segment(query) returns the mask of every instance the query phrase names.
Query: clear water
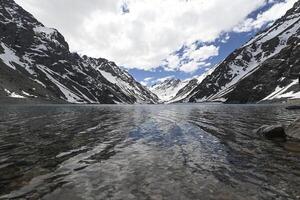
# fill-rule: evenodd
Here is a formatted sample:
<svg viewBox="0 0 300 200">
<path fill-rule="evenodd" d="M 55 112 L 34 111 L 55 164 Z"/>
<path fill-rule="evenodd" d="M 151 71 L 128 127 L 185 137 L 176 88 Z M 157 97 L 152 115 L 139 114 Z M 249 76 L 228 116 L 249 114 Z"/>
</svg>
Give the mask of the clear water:
<svg viewBox="0 0 300 200">
<path fill-rule="evenodd" d="M 197 104 L 193 105 L 97 106 L 52 105 L 34 106 L 0 106 L 0 199 L 80 199 L 168 199 L 172 200 L 207 199 L 300 199 L 300 154 L 285 148 L 286 142 L 266 140 L 257 136 L 253 130 L 264 124 L 289 123 L 300 116 L 300 111 L 288 111 L 283 106 L 269 105 L 206 105 Z"/>
</svg>

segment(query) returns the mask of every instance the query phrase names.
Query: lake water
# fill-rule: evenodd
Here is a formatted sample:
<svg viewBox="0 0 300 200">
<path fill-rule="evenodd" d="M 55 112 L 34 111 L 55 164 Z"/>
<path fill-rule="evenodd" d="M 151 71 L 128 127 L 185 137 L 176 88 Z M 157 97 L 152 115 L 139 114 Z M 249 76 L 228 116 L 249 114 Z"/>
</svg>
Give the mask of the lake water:
<svg viewBox="0 0 300 200">
<path fill-rule="evenodd" d="M 300 111 L 288 111 L 283 106 L 269 105 L 213 105 L 194 104 L 190 105 L 176 105 L 80 106 L 70 105 L 0 106 L 0 199 L 26 198 L 31 199 L 108 199 L 118 200 L 125 199 L 168 199 L 172 200 L 207 199 L 300 199 L 300 154 L 285 147 L 287 143 L 282 141 L 270 141 L 259 137 L 252 131 L 264 124 L 274 124 L 279 123 L 288 124 L 300 116 Z"/>
</svg>

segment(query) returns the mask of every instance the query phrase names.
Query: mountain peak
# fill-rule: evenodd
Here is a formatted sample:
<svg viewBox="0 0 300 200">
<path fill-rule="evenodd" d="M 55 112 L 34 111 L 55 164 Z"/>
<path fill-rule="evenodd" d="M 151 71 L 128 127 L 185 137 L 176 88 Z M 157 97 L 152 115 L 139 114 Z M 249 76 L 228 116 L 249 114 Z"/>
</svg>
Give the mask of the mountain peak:
<svg viewBox="0 0 300 200">
<path fill-rule="evenodd" d="M 157 96 L 141 85 L 130 75 L 124 70 L 117 66 L 114 62 L 101 58 L 96 59 L 86 56 L 80 56 L 76 53 L 69 52 L 69 46 L 62 35 L 55 29 L 46 27 L 13 1 L 9 0 L 3 0 L 0 6 L 0 28 L 1 32 L 0 39 L 0 74 L 2 74 L 0 88 L 0 97 L 11 97 L 11 94 L 17 94 L 13 96 L 22 96 L 28 100 L 38 101 L 39 100 L 75 103 L 155 103 L 158 101 Z"/>
<path fill-rule="evenodd" d="M 242 47 L 236 50 L 217 66 L 210 75 L 203 79 L 199 85 L 186 97 L 184 101 L 194 102 L 211 101 L 216 101 L 240 103 L 244 103 L 262 101 L 279 101 L 300 96 L 297 78 L 291 74 L 300 73 L 299 63 L 300 51 L 299 45 L 300 41 L 300 22 L 299 1 L 288 12 L 271 26 L 258 34 Z"/>
</svg>

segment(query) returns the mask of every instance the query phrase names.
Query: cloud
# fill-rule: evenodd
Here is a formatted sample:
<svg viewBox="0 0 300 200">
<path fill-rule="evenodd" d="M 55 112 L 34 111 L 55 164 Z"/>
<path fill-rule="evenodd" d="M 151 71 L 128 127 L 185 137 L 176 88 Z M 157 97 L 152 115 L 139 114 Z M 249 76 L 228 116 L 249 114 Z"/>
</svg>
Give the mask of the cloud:
<svg viewBox="0 0 300 200">
<path fill-rule="evenodd" d="M 150 85 L 154 82 L 155 82 L 154 78 L 155 80 L 155 77 L 147 77 L 145 78 L 144 79 L 144 80 L 140 82 L 142 85 L 146 86 Z"/>
<path fill-rule="evenodd" d="M 218 47 L 211 45 L 205 45 L 200 48 L 196 47 L 195 40 L 205 44 L 211 43 L 217 39 L 225 43 L 229 38 L 228 32 L 232 31 L 239 32 L 246 32 L 258 29 L 282 16 L 297 0 L 208 0 L 110 0 L 90 0 L 86 1 L 78 0 L 15 0 L 47 26 L 57 28 L 66 38 L 70 45 L 71 50 L 94 57 L 103 57 L 116 62 L 119 65 L 129 69 L 135 68 L 147 70 L 151 70 L 163 65 L 166 71 L 180 71 L 191 73 L 208 64 L 210 58 L 218 55 Z M 250 13 L 267 4 L 271 5 L 271 8 L 253 18 L 247 18 Z M 187 47 L 180 57 L 173 52 L 183 46 Z"/>
<path fill-rule="evenodd" d="M 52 27 L 56 28 L 63 33 L 70 45 L 71 50 L 94 57 L 104 57 L 114 61 L 118 64 L 127 68 L 136 68 L 148 70 L 155 68 L 161 65 L 162 61 L 177 49 L 184 45 L 190 46 L 196 41 L 206 42 L 213 41 L 219 37 L 222 33 L 229 31 L 247 17 L 249 13 L 264 5 L 267 0 L 191 0 L 189 1 L 183 0 L 91 0 L 87 1 L 77 0 L 15 0 L 46 25 Z M 177 67 L 175 69 L 190 71 L 197 67 L 191 66 Z M 194 55 L 190 55 L 196 58 L 201 57 L 198 52 Z"/>
<path fill-rule="evenodd" d="M 144 86 L 148 86 L 148 82 L 142 81 L 140 81 L 140 84 Z"/>
<path fill-rule="evenodd" d="M 236 32 L 249 32 L 256 29 L 259 29 L 265 25 L 273 22 L 277 19 L 284 15 L 293 5 L 298 0 L 287 0 L 273 5 L 271 8 L 264 12 L 257 15 L 255 19 L 253 18 L 248 18 L 232 30 Z M 268 3 L 274 3 L 274 1 L 272 1 Z"/>
<path fill-rule="evenodd" d="M 229 33 L 227 33 L 223 36 L 225 37 L 220 38 L 220 41 L 223 43 L 227 43 L 227 42 L 230 38 L 230 37 Z"/>
<path fill-rule="evenodd" d="M 148 77 L 143 80 L 145 81 L 149 81 L 154 79 L 154 77 Z"/>
<path fill-rule="evenodd" d="M 190 46 L 192 47 L 185 47 L 184 51 L 182 55 L 175 53 L 171 54 L 166 60 L 164 68 L 168 71 L 173 71 L 177 70 L 182 71 L 187 73 L 191 73 L 194 72 L 201 67 L 210 65 L 210 63 L 206 61 L 208 60 L 212 57 L 220 55 L 219 54 L 219 48 L 213 45 L 210 45 L 198 47 L 197 43 Z"/>
</svg>

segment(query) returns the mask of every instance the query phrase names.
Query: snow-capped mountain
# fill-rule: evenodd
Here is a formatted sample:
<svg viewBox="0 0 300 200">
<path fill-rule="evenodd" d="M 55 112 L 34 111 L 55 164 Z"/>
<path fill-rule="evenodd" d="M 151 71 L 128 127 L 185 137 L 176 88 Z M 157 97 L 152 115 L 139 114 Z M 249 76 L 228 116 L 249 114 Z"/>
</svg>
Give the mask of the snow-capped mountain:
<svg viewBox="0 0 300 200">
<path fill-rule="evenodd" d="M 186 80 L 182 81 L 178 79 L 173 78 L 169 78 L 165 80 L 157 83 L 151 86 L 149 89 L 158 96 L 162 103 L 163 102 L 167 102 L 173 99 L 177 94 L 180 90 L 188 84 L 190 80 Z"/>
<path fill-rule="evenodd" d="M 183 80 L 178 79 L 174 78 L 168 78 L 162 81 L 160 81 L 151 86 L 149 89 L 159 97 L 160 101 L 160 102 L 169 103 L 177 103 L 182 102 L 182 100 L 186 98 L 202 81 L 205 78 L 213 72 L 213 69 L 211 69 L 199 76 L 196 76 L 192 78 Z"/>
<path fill-rule="evenodd" d="M 213 72 L 204 79 L 183 101 L 190 102 L 219 101 L 230 103 L 242 103 L 255 102 L 267 100 L 278 101 L 295 98 L 300 98 L 300 88 L 298 84 L 298 78 L 300 71 L 300 4 L 299 0 L 288 12 L 271 26 L 264 31 L 258 34 L 246 44 L 232 53 L 221 63 L 215 68 Z"/>
<path fill-rule="evenodd" d="M 179 90 L 173 98 L 168 101 L 168 103 L 177 103 L 184 102 L 184 101 L 188 95 L 190 95 L 193 90 L 209 75 L 214 71 L 214 68 L 211 69 L 199 76 L 194 77 L 194 78 L 188 80 L 187 84 Z"/>
<path fill-rule="evenodd" d="M 82 57 L 75 53 L 70 53 L 68 45 L 64 38 L 57 30 L 46 27 L 35 19 L 32 15 L 24 10 L 12 0 L 1 0 L 0 9 L 0 98 L 14 97 L 32 99 L 41 99 L 49 101 L 76 103 L 155 103 L 159 100 L 156 95 L 134 80 L 134 78 L 114 63 L 101 58 L 100 59 L 90 58 L 86 56 Z"/>
</svg>

